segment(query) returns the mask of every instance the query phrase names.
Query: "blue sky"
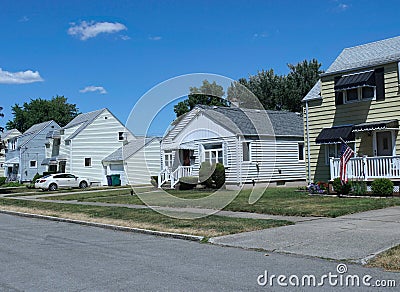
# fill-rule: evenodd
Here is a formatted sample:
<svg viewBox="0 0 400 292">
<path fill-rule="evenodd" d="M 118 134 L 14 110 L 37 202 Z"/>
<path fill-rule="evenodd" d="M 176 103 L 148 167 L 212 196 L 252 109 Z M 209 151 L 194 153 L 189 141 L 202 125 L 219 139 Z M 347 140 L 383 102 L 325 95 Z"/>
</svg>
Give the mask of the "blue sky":
<svg viewBox="0 0 400 292">
<path fill-rule="evenodd" d="M 109 108 L 122 122 L 126 121 L 136 101 L 150 89 L 163 81 L 185 74 L 196 73 L 213 73 L 235 79 L 256 74 L 258 70 L 273 68 L 279 75 L 288 73 L 286 64 L 314 58 L 320 61 L 325 70 L 343 48 L 386 38 L 400 35 L 400 1 L 357 1 L 353 0 L 287 1 L 126 1 L 37 1 L 0 0 L 0 106 L 4 107 L 5 117 L 0 125 L 11 119 L 11 105 L 39 97 L 47 99 L 57 95 L 64 95 L 83 112 L 90 111 L 105 107 Z M 150 134 L 162 134 L 174 117 L 171 105 L 156 119 Z"/>
</svg>

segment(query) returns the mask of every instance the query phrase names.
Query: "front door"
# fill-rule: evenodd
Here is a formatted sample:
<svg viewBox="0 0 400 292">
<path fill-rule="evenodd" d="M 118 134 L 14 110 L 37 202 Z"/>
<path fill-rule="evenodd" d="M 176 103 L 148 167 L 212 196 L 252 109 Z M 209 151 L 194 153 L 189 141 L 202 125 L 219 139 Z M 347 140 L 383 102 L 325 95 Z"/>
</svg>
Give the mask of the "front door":
<svg viewBox="0 0 400 292">
<path fill-rule="evenodd" d="M 194 154 L 194 152 L 195 151 L 191 150 L 183 149 L 185 150 L 181 150 L 181 165 L 184 166 L 191 166 L 193 164 L 193 160 L 192 158 Z"/>
<path fill-rule="evenodd" d="M 377 151 L 376 155 L 379 156 L 393 156 L 392 133 L 389 131 L 384 131 L 382 132 L 377 132 L 376 135 L 376 147 Z"/>
</svg>

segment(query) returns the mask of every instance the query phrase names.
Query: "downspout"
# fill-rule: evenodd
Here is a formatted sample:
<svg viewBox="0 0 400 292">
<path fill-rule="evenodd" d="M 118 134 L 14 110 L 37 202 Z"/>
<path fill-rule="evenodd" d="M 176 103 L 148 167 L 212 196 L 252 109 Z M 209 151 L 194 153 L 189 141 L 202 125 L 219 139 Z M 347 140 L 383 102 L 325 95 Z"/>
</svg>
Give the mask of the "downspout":
<svg viewBox="0 0 400 292">
<path fill-rule="evenodd" d="M 307 149 L 307 162 L 308 180 L 308 184 L 312 183 L 311 182 L 311 174 L 310 159 L 311 161 L 310 154 L 310 146 L 309 127 L 309 113 L 308 102 L 307 100 L 305 101 L 306 105 L 306 131 Z"/>
</svg>

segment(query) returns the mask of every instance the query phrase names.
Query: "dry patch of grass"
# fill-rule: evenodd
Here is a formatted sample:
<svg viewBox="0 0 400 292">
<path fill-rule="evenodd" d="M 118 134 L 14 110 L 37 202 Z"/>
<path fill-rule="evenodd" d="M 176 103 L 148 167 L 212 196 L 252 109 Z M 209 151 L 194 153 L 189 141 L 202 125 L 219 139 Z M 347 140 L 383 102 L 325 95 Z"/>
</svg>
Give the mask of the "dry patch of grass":
<svg viewBox="0 0 400 292">
<path fill-rule="evenodd" d="M 391 271 L 399 271 L 400 273 L 400 245 L 397 246 L 379 255 L 368 263 L 368 266 L 373 267 L 378 267 Z"/>
<path fill-rule="evenodd" d="M 113 207 L 91 206 L 62 204 L 9 199 L 0 199 L 0 209 L 14 211 L 66 218 L 101 223 L 137 228 L 141 228 L 160 231 L 198 235 L 208 237 L 220 236 L 230 234 L 263 229 L 288 225 L 294 223 L 284 220 L 268 220 L 252 219 L 234 218 L 214 215 L 193 220 L 172 218 L 147 209 L 132 209 L 121 207 Z"/>
</svg>

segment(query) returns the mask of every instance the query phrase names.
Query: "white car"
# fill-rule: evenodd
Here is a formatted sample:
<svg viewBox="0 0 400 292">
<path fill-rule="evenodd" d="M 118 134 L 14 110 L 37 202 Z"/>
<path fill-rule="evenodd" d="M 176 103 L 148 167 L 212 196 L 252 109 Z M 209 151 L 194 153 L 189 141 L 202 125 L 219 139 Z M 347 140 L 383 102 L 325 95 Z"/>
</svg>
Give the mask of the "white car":
<svg viewBox="0 0 400 292">
<path fill-rule="evenodd" d="M 71 174 L 65 173 L 58 173 L 54 174 L 43 176 L 45 177 L 40 178 L 35 181 L 35 188 L 39 188 L 43 190 L 47 190 L 54 191 L 60 188 L 81 188 L 83 189 L 89 187 L 89 180 L 85 178 L 81 178 Z"/>
</svg>

